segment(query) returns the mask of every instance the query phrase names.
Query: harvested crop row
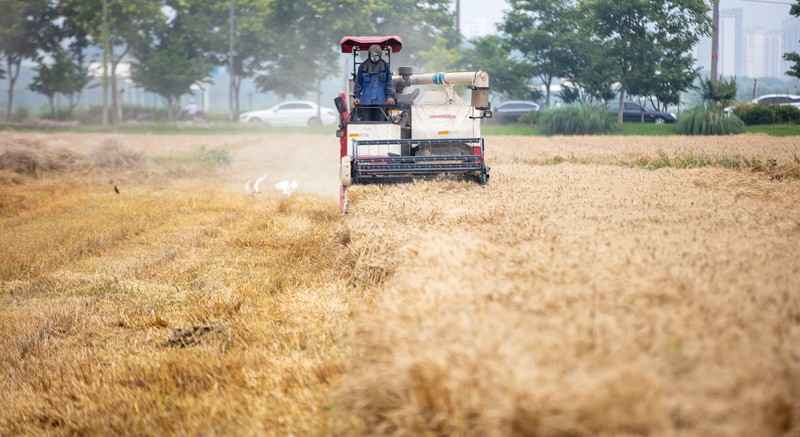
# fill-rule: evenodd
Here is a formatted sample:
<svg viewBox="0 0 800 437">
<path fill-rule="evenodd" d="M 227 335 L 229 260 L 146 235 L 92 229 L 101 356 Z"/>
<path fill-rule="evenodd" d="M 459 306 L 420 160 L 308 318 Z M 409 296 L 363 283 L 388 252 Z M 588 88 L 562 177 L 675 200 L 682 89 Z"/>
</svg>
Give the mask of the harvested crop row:
<svg viewBox="0 0 800 437">
<path fill-rule="evenodd" d="M 358 187 L 352 190 L 350 215 L 351 246 L 368 255 L 359 262 L 362 271 L 384 268 L 387 279 L 373 304 L 358 314 L 351 339 L 357 353 L 336 395 L 343 422 L 367 434 L 455 434 L 462 435 L 634 434 L 767 435 L 799 430 L 800 360 L 795 346 L 800 342 L 800 223 L 800 182 L 777 182 L 746 172 L 719 169 L 651 170 L 603 165 L 532 166 L 525 162 L 534 157 L 570 153 L 614 164 L 639 146 L 601 148 L 595 139 L 591 151 L 575 146 L 584 139 L 524 141 L 506 138 L 494 144 L 492 184 L 488 188 L 452 183 L 423 183 L 399 187 Z M 792 145 L 769 143 L 770 152 L 790 159 Z M 742 144 L 715 149 L 723 153 L 754 152 Z"/>
</svg>

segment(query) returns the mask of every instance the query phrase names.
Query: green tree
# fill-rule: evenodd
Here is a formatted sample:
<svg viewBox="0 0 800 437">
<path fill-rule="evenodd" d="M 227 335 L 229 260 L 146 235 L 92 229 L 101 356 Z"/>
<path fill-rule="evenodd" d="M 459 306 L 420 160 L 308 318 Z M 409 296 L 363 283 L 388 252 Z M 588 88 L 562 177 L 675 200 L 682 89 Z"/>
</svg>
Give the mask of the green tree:
<svg viewBox="0 0 800 437">
<path fill-rule="evenodd" d="M 109 48 L 108 59 L 110 80 L 112 113 L 114 121 L 120 122 L 122 117 L 121 106 L 117 77 L 117 68 L 122 59 L 129 53 L 132 45 L 137 44 L 142 32 L 152 26 L 153 21 L 163 16 L 162 9 L 164 3 L 160 0 L 107 0 L 108 10 L 108 43 Z M 93 44 L 103 46 L 103 13 L 102 2 L 97 0 L 61 0 L 58 5 L 66 21 L 65 26 L 79 30 L 84 33 Z M 110 84 L 103 83 L 104 88 Z"/>
<path fill-rule="evenodd" d="M 697 87 L 705 109 L 720 111 L 724 108 L 730 106 L 735 102 L 737 90 L 737 85 L 736 78 L 731 76 L 728 81 L 721 77 L 715 83 L 710 78 L 702 79 Z"/>
<path fill-rule="evenodd" d="M 34 59 L 37 55 L 38 50 L 46 48 L 52 39 L 52 32 L 53 26 L 51 22 L 53 17 L 48 0 L 0 0 L 0 54 L 5 64 L 5 70 L 8 80 L 7 109 L 6 116 L 10 120 L 13 113 L 13 100 L 14 88 L 19 75 L 22 61 L 28 59 Z"/>
<path fill-rule="evenodd" d="M 470 47 L 464 49 L 462 57 L 462 66 L 469 71 L 483 70 L 489 73 L 492 92 L 497 93 L 507 98 L 511 98 L 531 100 L 538 100 L 543 96 L 539 89 L 532 86 L 529 73 L 531 66 L 524 60 L 513 56 L 508 43 L 498 36 L 490 35 L 470 40 Z"/>
<path fill-rule="evenodd" d="M 228 72 L 232 77 L 233 117 L 238 115 L 240 105 L 239 94 L 242 78 L 252 77 L 261 70 L 261 62 L 272 57 L 278 48 L 286 49 L 273 42 L 274 32 L 270 32 L 269 16 L 273 3 L 261 0 L 234 0 L 233 70 Z M 230 12 L 231 0 L 186 0 L 184 1 L 167 1 L 170 8 L 182 23 L 180 31 L 186 38 L 194 43 L 196 51 L 215 65 L 223 65 L 230 71 Z"/>
<path fill-rule="evenodd" d="M 402 38 L 404 45 L 403 51 L 393 57 L 393 65 L 426 65 L 422 54 L 435 48 L 440 49 L 442 44 L 448 49 L 458 49 L 463 38 L 457 33 L 452 0 L 374 0 L 369 2 L 358 4 L 358 8 L 349 19 L 357 24 L 355 32 L 360 35 L 396 35 Z"/>
<path fill-rule="evenodd" d="M 84 29 L 69 18 L 78 14 L 78 11 L 63 3 L 59 3 L 56 7 L 57 15 L 62 18 L 59 30 L 59 45 L 57 49 L 65 45 L 65 55 L 72 65 L 65 74 L 69 77 L 63 81 L 59 91 L 68 99 L 68 110 L 67 117 L 71 119 L 74 109 L 79 102 L 83 91 L 91 81 L 91 77 L 88 73 L 88 67 L 86 52 L 90 45 L 90 37 Z"/>
<path fill-rule="evenodd" d="M 51 54 L 53 60 L 49 63 L 45 63 L 40 57 L 38 66 L 34 68 L 36 74 L 28 88 L 33 91 L 44 95 L 48 98 L 52 118 L 57 117 L 54 101 L 56 94 L 61 93 L 66 97 L 69 103 L 68 117 L 71 117 L 72 111 L 82 91 L 89 81 L 89 77 L 82 64 L 75 62 L 64 48 L 57 46 Z"/>
<path fill-rule="evenodd" d="M 161 96 L 167 106 L 169 119 L 174 121 L 176 108 L 181 96 L 191 93 L 191 86 L 200 82 L 208 77 L 213 66 L 203 48 L 193 36 L 197 36 L 190 29 L 195 29 L 197 24 L 191 15 L 180 13 L 181 9 L 172 9 L 177 12 L 172 18 L 161 13 L 161 19 L 140 33 L 141 37 L 132 47 L 132 54 L 135 60 L 131 65 L 132 79 L 145 89 Z"/>
<path fill-rule="evenodd" d="M 786 61 L 793 62 L 786 74 L 795 77 L 800 78 L 800 54 L 793 52 L 784 54 L 784 58 Z M 790 15 L 796 17 L 800 17 L 800 0 L 798 0 L 790 7 Z"/>
<path fill-rule="evenodd" d="M 681 93 L 691 89 L 699 74 L 699 68 L 695 67 L 695 58 L 687 52 L 681 52 L 670 47 L 658 64 L 659 68 L 652 77 L 644 79 L 640 94 L 648 97 L 655 108 L 661 111 L 667 112 L 670 105 L 679 105 Z"/>
<path fill-rule="evenodd" d="M 456 56 L 452 50 L 459 46 L 461 39 L 455 29 L 451 0 L 379 0 L 365 1 L 348 0 L 333 3 L 326 0 L 313 0 L 302 2 L 291 0 L 274 0 L 268 26 L 272 39 L 281 46 L 260 63 L 264 71 L 255 78 L 260 90 L 276 92 L 281 98 L 290 95 L 300 96 L 316 90 L 318 102 L 320 97 L 319 88 L 321 80 L 341 71 L 342 61 L 339 44 L 342 37 L 350 35 L 397 35 L 403 40 L 404 48 L 400 53 L 392 55 L 391 62 L 394 69 L 399 65 L 450 64 Z M 434 59 L 443 55 L 448 59 Z"/>
<path fill-rule="evenodd" d="M 261 70 L 260 66 L 263 60 L 272 58 L 277 50 L 283 48 L 278 42 L 279 38 L 267 28 L 271 3 L 260 0 L 235 0 L 235 28 L 234 47 L 235 55 L 233 59 L 233 89 L 234 117 L 238 117 L 240 106 L 240 97 L 239 92 L 242 79 L 254 77 Z M 228 40 L 226 36 L 223 44 L 226 49 L 219 52 L 227 55 L 223 57 L 218 57 L 217 63 L 228 63 L 227 52 Z"/>
<path fill-rule="evenodd" d="M 616 0 L 582 0 L 580 6 L 584 17 L 583 26 L 590 30 L 590 41 L 605 48 L 607 56 L 614 61 L 614 73 L 612 77 L 619 85 L 619 102 L 618 121 L 622 121 L 622 109 L 626 94 L 630 90 L 645 95 L 651 94 L 645 83 L 654 77 L 656 72 L 664 70 L 661 65 L 667 50 L 676 50 L 682 54 L 695 45 L 701 35 L 709 34 L 710 24 L 708 13 L 708 6 L 703 0 L 630 0 L 623 2 Z"/>
<path fill-rule="evenodd" d="M 426 49 L 419 52 L 419 57 L 422 63 L 423 67 L 422 71 L 429 72 L 437 72 L 452 71 L 463 64 L 463 51 L 448 47 L 448 43 L 446 39 L 440 36 L 434 45 Z"/>
<path fill-rule="evenodd" d="M 550 107 L 550 96 L 552 83 L 555 78 L 568 76 L 575 64 L 576 27 L 574 2 L 570 0 L 510 0 L 510 9 L 500 27 L 514 48 L 522 53 L 532 67 L 532 72 L 540 78 L 545 88 L 545 106 Z"/>
<path fill-rule="evenodd" d="M 577 29 L 575 44 L 575 62 L 567 76 L 569 83 L 562 84 L 561 98 L 567 103 L 578 102 L 592 103 L 596 101 L 602 101 L 604 105 L 616 96 L 615 85 L 615 65 L 612 58 L 607 54 L 607 48 L 594 42 L 586 29 Z"/>
<path fill-rule="evenodd" d="M 321 80 L 341 71 L 341 57 L 339 43 L 342 37 L 353 33 L 368 34 L 360 26 L 368 22 L 359 17 L 361 10 L 369 10 L 369 4 L 363 5 L 353 0 L 334 3 L 324 0 L 312 0 L 301 2 L 290 0 L 274 0 L 268 23 L 270 38 L 279 48 L 270 51 L 260 61 L 261 73 L 255 77 L 255 82 L 262 91 L 274 91 L 281 99 L 289 95 L 301 97 L 310 92 L 315 92 L 317 104 L 321 104 Z"/>
</svg>

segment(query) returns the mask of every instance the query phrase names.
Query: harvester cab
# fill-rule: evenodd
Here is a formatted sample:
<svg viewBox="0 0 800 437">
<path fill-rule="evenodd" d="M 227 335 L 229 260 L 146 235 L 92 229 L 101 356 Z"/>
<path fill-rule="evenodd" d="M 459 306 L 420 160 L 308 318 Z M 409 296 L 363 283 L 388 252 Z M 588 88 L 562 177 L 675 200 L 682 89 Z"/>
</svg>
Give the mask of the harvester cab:
<svg viewBox="0 0 800 437">
<path fill-rule="evenodd" d="M 390 62 L 392 54 L 401 51 L 403 41 L 397 36 L 381 37 L 346 37 L 341 40 L 341 53 L 352 54 L 353 66 L 348 93 L 343 92 L 334 100 L 341 119 L 337 135 L 340 140 L 340 200 L 342 212 L 346 211 L 346 188 L 355 184 L 407 182 L 416 179 L 444 178 L 473 180 L 485 186 L 488 182 L 490 169 L 484 158 L 484 141 L 481 135 L 481 120 L 490 117 L 488 74 L 482 71 L 472 72 L 444 72 L 429 74 L 416 74 L 411 67 L 399 67 L 393 81 L 396 96 L 394 105 L 353 105 L 354 85 L 360 63 L 360 53 L 366 53 L 370 46 L 377 45 L 382 49 L 384 60 Z M 471 91 L 471 102 L 466 104 L 454 90 L 454 85 L 466 85 Z M 413 86 L 427 86 L 420 99 L 421 90 Z"/>
</svg>

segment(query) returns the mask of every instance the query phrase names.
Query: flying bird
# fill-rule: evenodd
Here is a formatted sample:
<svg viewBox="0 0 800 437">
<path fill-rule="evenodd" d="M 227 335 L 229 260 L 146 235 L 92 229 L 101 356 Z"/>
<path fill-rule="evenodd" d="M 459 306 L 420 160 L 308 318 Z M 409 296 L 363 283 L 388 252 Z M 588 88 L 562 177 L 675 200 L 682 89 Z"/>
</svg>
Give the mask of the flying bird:
<svg viewBox="0 0 800 437">
<path fill-rule="evenodd" d="M 298 181 L 281 181 L 275 185 L 275 188 L 280 191 L 286 196 L 290 196 L 293 192 L 295 190 L 299 187 Z"/>
<path fill-rule="evenodd" d="M 248 195 L 253 196 L 261 193 L 260 189 L 260 185 L 267 177 L 267 175 L 263 175 L 254 181 L 250 180 L 245 184 L 244 188 Z"/>
</svg>

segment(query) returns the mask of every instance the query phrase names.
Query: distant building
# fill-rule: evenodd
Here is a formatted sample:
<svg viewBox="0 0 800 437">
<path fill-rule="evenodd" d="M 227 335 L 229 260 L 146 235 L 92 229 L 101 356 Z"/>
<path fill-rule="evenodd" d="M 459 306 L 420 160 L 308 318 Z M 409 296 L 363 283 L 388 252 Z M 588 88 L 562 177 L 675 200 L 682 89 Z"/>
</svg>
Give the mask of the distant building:
<svg viewBox="0 0 800 437">
<path fill-rule="evenodd" d="M 718 75 L 727 77 L 774 78 L 784 80 L 791 79 L 786 73 L 791 64 L 783 59 L 783 54 L 792 52 L 800 53 L 800 19 L 793 17 L 782 20 L 780 29 L 768 30 L 759 27 L 742 29 L 742 9 L 720 10 Z M 696 47 L 697 65 L 701 70 L 703 77 L 709 76 L 711 67 L 711 37 L 702 37 Z"/>
<path fill-rule="evenodd" d="M 781 77 L 786 78 L 790 77 L 786 73 L 790 68 L 791 62 L 783 60 L 783 54 L 788 53 L 800 53 L 800 18 L 791 17 L 784 20 L 781 38 L 782 45 L 780 52 L 781 65 L 780 69 L 781 73 Z"/>
<path fill-rule="evenodd" d="M 734 76 L 740 76 L 744 74 L 743 44 L 742 31 L 742 9 L 720 10 L 720 19 L 718 57 L 718 75 L 727 77 Z M 697 64 L 707 75 L 711 69 L 712 54 L 711 37 L 702 37 L 696 48 Z"/>
<path fill-rule="evenodd" d="M 752 28 L 743 32 L 743 46 L 744 76 L 754 78 L 782 78 L 781 65 L 781 35 L 780 31 L 766 31 L 760 28 Z"/>
<path fill-rule="evenodd" d="M 744 68 L 742 18 L 742 9 L 738 8 L 737 9 L 725 10 L 720 11 L 719 50 L 718 73 L 723 76 L 741 76 L 745 75 Z"/>
<path fill-rule="evenodd" d="M 782 39 L 780 30 L 774 30 L 765 33 L 765 39 L 764 44 L 765 48 L 764 61 L 764 76 L 772 78 L 784 78 L 784 71 L 781 67 L 782 61 Z"/>
</svg>

